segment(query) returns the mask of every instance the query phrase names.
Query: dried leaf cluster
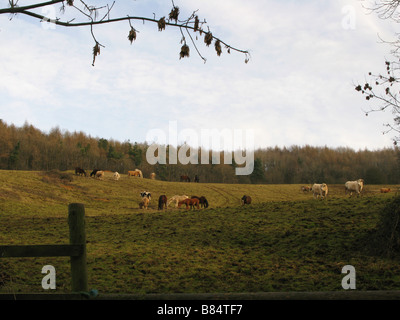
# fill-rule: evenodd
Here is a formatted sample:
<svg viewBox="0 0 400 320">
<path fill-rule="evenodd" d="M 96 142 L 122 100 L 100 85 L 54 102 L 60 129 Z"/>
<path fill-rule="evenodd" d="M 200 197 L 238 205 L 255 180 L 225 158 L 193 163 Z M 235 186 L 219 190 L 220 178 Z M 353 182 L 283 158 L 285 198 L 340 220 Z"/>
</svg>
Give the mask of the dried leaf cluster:
<svg viewBox="0 0 400 320">
<path fill-rule="evenodd" d="M 165 30 L 166 26 L 166 24 L 165 17 L 163 17 L 159 20 L 158 21 L 158 30 L 160 31 Z"/>
<path fill-rule="evenodd" d="M 210 30 L 206 31 L 202 30 L 202 25 L 207 23 L 205 21 L 201 22 L 197 14 L 193 13 L 187 20 L 181 21 L 179 19 L 180 10 L 179 7 L 173 4 L 173 6 L 168 16 L 168 21 L 165 16 L 157 20 L 158 31 L 162 31 L 166 29 L 166 24 L 170 25 L 177 26 L 181 29 L 182 36 L 181 43 L 184 43 L 181 48 L 179 55 L 180 59 L 190 56 L 190 49 L 183 34 L 182 29 L 186 29 L 191 41 L 201 58 L 205 61 L 207 60 L 202 56 L 197 48 L 192 36 L 190 35 L 189 30 L 193 30 L 194 33 L 199 32 L 200 36 L 204 33 L 204 42 L 206 46 L 210 46 L 215 39 L 214 47 L 218 56 L 222 55 L 222 50 L 221 39 L 215 38 Z M 245 62 L 247 64 L 249 60 L 249 55 L 247 51 L 236 49 L 224 43 L 226 50 L 230 55 L 231 49 L 244 53 L 246 57 Z M 135 31 L 131 25 L 131 30 L 128 38 L 131 42 L 136 39 L 136 35 Z M 198 39 L 196 35 L 196 40 Z"/>
<path fill-rule="evenodd" d="M 128 38 L 132 45 L 132 43 L 135 39 L 136 41 L 136 31 L 132 26 L 131 29 L 129 33 Z"/>
<path fill-rule="evenodd" d="M 211 32 L 207 32 L 204 38 L 205 45 L 206 44 L 208 46 L 212 43 L 213 37 L 212 33 Z"/>
<path fill-rule="evenodd" d="M 180 59 L 185 57 L 189 57 L 189 53 L 190 51 L 189 46 L 186 45 L 188 44 L 184 44 L 181 48 L 180 55 Z"/>
<path fill-rule="evenodd" d="M 178 21 L 178 17 L 180 12 L 179 7 L 175 6 L 174 5 L 170 13 L 169 14 L 169 20 L 175 20 L 176 24 Z"/>
<path fill-rule="evenodd" d="M 218 56 L 220 56 L 222 52 L 220 40 L 216 40 L 214 46 L 215 46 L 215 50 L 216 50 Z"/>
<path fill-rule="evenodd" d="M 96 42 L 96 44 L 93 48 L 93 61 L 92 65 L 94 66 L 96 56 L 99 55 L 100 55 L 100 48 L 99 43 Z"/>
</svg>

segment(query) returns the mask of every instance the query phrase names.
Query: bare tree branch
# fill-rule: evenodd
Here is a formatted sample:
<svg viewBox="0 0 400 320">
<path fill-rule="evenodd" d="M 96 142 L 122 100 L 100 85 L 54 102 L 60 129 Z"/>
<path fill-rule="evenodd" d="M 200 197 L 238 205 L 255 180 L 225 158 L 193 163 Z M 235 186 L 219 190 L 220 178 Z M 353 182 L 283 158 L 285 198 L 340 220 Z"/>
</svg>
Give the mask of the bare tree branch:
<svg viewBox="0 0 400 320">
<path fill-rule="evenodd" d="M 14 1 L 9 1 L 10 5 L 10 8 L 0 9 L 0 14 L 10 13 L 14 14 L 15 13 L 23 13 L 23 12 L 37 8 L 43 7 L 59 3 L 63 2 L 65 0 L 52 0 L 54 1 L 43 2 L 27 6 L 20 7 L 16 5 L 18 1 L 15 4 Z"/>
<path fill-rule="evenodd" d="M 163 19 L 156 19 L 155 14 L 153 18 L 126 15 L 128 16 L 114 18 L 110 18 L 110 13 L 113 8 L 116 1 L 109 5 L 109 4 L 99 7 L 93 6 L 82 0 L 77 1 L 80 5 L 75 4 L 73 0 L 57 0 L 41 2 L 25 6 L 18 6 L 18 0 L 9 0 L 9 7 L 0 9 L 0 14 L 21 14 L 25 15 L 60 26 L 67 27 L 90 27 L 90 31 L 95 43 L 93 50 L 94 57 L 93 64 L 96 56 L 100 53 L 100 46 L 104 47 L 96 38 L 94 34 L 93 27 L 97 25 L 128 21 L 131 28 L 129 39 L 132 42 L 133 35 L 132 30 L 137 31 L 132 27 L 131 22 L 137 20 L 144 22 L 145 21 L 158 24 L 160 31 L 165 29 L 165 26 L 178 27 L 181 31 L 185 28 L 190 38 L 192 43 L 201 59 L 205 62 L 207 61 L 200 52 L 190 32 L 202 34 L 210 39 L 207 43 L 208 46 L 212 40 L 216 42 L 217 53 L 220 56 L 220 52 L 217 48 L 220 44 L 224 44 L 228 54 L 232 50 L 245 55 L 245 62 L 248 63 L 250 56 L 248 50 L 244 50 L 231 46 L 213 35 L 209 30 L 205 32 L 202 28 L 206 23 L 205 19 L 201 24 L 195 11 L 185 20 L 179 20 L 179 9 L 172 0 L 172 7 L 168 20 Z M 76 10 L 77 14 L 88 19 L 88 21 L 77 21 L 76 17 L 68 21 L 64 21 L 59 18 L 53 19 L 48 19 L 45 16 L 34 11 L 34 9 L 42 8 L 48 6 L 54 5 L 61 3 L 62 7 L 60 11 L 65 12 L 65 8 L 69 7 Z M 101 19 L 97 19 L 101 11 L 106 11 Z M 159 26 L 162 22 L 162 27 Z"/>
</svg>

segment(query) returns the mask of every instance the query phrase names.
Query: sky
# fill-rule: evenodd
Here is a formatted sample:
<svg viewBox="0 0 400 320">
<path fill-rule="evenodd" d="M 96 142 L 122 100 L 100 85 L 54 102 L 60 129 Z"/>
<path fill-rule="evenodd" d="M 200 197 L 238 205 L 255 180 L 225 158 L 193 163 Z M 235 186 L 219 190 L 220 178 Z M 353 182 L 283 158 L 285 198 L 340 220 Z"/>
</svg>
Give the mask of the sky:
<svg viewBox="0 0 400 320">
<path fill-rule="evenodd" d="M 178 28 L 169 26 L 160 33 L 155 23 L 136 21 L 131 23 L 137 31 L 137 38 L 131 45 L 127 38 L 130 28 L 128 21 L 94 27 L 95 38 L 104 46 L 92 67 L 92 50 L 94 43 L 89 27 L 67 28 L 51 25 L 23 15 L 0 15 L 0 119 L 9 124 L 20 126 L 28 123 L 46 133 L 55 128 L 70 132 L 81 131 L 90 136 L 124 142 L 153 142 L 150 133 L 163 132 L 168 142 L 178 139 L 201 142 L 201 131 L 208 130 L 254 133 L 254 148 L 302 146 L 348 147 L 357 150 L 375 150 L 393 147 L 392 134 L 382 135 L 385 123 L 392 122 L 393 116 L 390 112 L 374 113 L 367 117 L 364 113 L 374 106 L 353 88 L 355 84 L 364 83 L 368 72 L 383 73 L 385 57 L 389 56 L 390 46 L 380 43 L 379 38 L 393 40 L 396 26 L 390 21 L 378 19 L 375 13 L 369 14 L 359 0 L 245 0 L 202 0 L 173 0 L 185 19 L 196 9 L 200 20 L 205 19 L 213 35 L 234 47 L 250 51 L 250 61 L 246 63 L 244 54 L 233 51 L 229 54 L 224 50 L 219 58 L 212 47 L 205 46 L 202 35 L 195 42 L 206 63 L 199 56 L 187 37 L 191 57 L 179 59 L 182 35 Z M 112 18 L 130 15 L 159 18 L 167 16 L 173 4 L 169 1 L 117 0 L 110 14 Z M 63 15 L 59 12 L 60 4 L 36 12 L 70 21 L 75 15 L 74 9 L 68 8 Z M 9 0 L 0 0 L 0 7 L 6 7 Z M 184 137 L 188 129 L 192 133 L 192 137 Z"/>
</svg>

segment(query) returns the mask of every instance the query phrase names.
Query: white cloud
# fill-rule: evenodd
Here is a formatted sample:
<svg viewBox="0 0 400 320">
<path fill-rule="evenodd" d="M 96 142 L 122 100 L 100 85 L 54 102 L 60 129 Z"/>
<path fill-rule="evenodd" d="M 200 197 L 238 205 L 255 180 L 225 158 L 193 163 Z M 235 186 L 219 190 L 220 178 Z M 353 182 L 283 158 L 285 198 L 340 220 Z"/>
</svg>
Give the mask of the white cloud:
<svg viewBox="0 0 400 320">
<path fill-rule="evenodd" d="M 190 128 L 196 129 L 255 128 L 257 147 L 303 145 L 349 146 L 355 148 L 375 148 L 391 146 L 390 136 L 381 136 L 382 124 L 391 120 L 391 114 L 376 114 L 366 118 L 361 110 L 369 107 L 351 84 L 363 79 L 372 66 L 379 68 L 389 48 L 377 43 L 376 33 L 389 36 L 393 27 L 371 15 L 365 15 L 358 1 L 259 1 L 210 1 L 195 2 L 191 0 L 183 3 L 175 2 L 185 15 L 197 9 L 200 19 L 206 18 L 214 35 L 239 48 L 251 50 L 252 59 L 245 65 L 243 55 L 232 51 L 230 55 L 225 52 L 218 58 L 212 46 L 206 48 L 201 37 L 196 43 L 207 60 L 205 65 L 191 44 L 191 58 L 179 60 L 181 34 L 178 28 L 169 27 L 160 33 L 154 23 L 133 22 L 139 33 L 136 41 L 130 46 L 127 36 L 130 25 L 126 22 L 95 28 L 96 37 L 105 46 L 96 60 L 95 68 L 91 66 L 93 41 L 89 29 L 81 28 L 46 30 L 37 22 L 29 18 L 8 19 L 0 16 L 0 40 L 8 45 L 0 53 L 0 88 L 3 98 L 0 102 L 0 111 L 5 121 L 13 122 L 20 118 L 22 110 L 32 124 L 46 130 L 58 126 L 62 129 L 83 131 L 94 136 L 143 142 L 148 130 L 155 128 L 167 129 L 169 120 L 177 120 L 179 129 Z M 157 1 L 157 11 L 149 3 L 130 3 L 133 13 L 152 16 L 153 11 L 159 17 L 167 14 L 171 4 Z M 355 9 L 355 29 L 345 29 L 342 24 L 346 14 L 342 10 L 346 5 Z M 125 11 L 116 7 L 114 14 Z"/>
</svg>

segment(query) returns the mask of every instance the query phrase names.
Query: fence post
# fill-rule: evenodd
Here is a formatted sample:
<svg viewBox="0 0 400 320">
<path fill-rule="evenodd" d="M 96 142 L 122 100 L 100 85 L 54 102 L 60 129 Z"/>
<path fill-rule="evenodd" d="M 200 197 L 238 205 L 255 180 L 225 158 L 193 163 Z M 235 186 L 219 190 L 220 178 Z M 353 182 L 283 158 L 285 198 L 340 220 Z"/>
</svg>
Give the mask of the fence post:
<svg viewBox="0 0 400 320">
<path fill-rule="evenodd" d="M 70 256 L 71 262 L 72 290 L 73 292 L 88 291 L 87 271 L 86 256 L 86 245 L 85 222 L 85 212 L 84 205 L 79 203 L 71 203 L 68 207 L 68 219 L 70 238 L 70 244 L 77 244 L 83 246 L 83 250 L 81 256 Z"/>
</svg>

